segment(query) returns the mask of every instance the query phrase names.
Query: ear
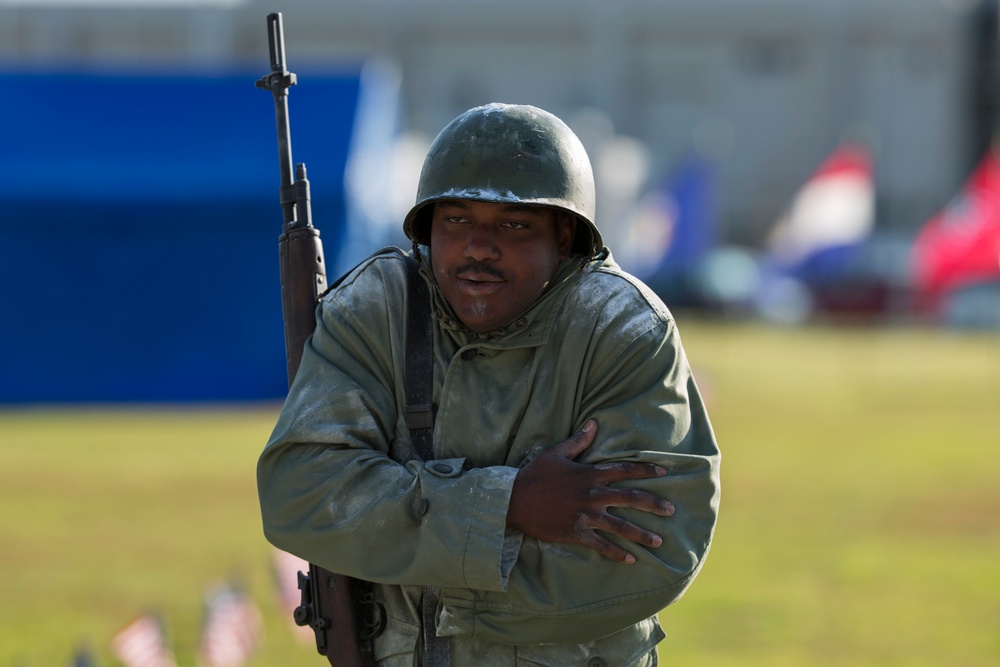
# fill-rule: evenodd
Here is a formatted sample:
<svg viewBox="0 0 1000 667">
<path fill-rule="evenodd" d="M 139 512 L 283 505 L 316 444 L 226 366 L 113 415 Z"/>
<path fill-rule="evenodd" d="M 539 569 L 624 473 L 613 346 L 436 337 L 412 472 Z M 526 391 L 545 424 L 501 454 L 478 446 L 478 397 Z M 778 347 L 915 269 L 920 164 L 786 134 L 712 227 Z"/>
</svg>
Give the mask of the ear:
<svg viewBox="0 0 1000 667">
<path fill-rule="evenodd" d="M 565 211 L 558 211 L 555 220 L 557 230 L 559 254 L 561 260 L 568 258 L 572 247 L 575 236 L 577 224 L 577 217 Z"/>
</svg>

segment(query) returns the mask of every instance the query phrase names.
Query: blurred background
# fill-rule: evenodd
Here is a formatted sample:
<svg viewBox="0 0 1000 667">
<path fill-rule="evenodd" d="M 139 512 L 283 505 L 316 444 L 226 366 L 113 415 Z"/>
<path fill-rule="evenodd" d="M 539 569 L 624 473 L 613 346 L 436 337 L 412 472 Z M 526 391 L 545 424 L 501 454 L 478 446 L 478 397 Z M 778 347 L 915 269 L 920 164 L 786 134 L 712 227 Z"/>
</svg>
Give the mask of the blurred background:
<svg viewBox="0 0 1000 667">
<path fill-rule="evenodd" d="M 927 467 L 940 470 L 941 442 L 930 433 L 950 433 L 975 462 L 953 473 L 973 515 L 975 554 L 997 554 L 999 505 L 990 490 L 998 480 L 980 457 L 994 456 L 1000 382 L 1000 162 L 994 143 L 1000 114 L 1000 3 L 995 0 L 504 0 L 284 0 L 0 0 L 0 128 L 0 313 L 0 432 L 11 459 L 4 530 L 14 546 L 27 545 L 14 570 L 27 582 L 9 593 L 29 595 L 44 546 L 13 507 L 43 497 L 56 504 L 50 539 L 62 549 L 72 528 L 64 510 L 97 490 L 63 497 L 30 477 L 91 468 L 65 439 L 75 432 L 104 452 L 109 494 L 126 454 L 112 445 L 116 437 L 161 451 L 129 417 L 154 406 L 151 424 L 191 423 L 182 466 L 149 479 L 197 479 L 206 447 L 229 453 L 239 465 L 217 467 L 244 496 L 231 510 L 248 521 L 239 549 L 258 549 L 244 567 L 256 576 L 272 565 L 256 527 L 251 467 L 286 387 L 276 247 L 281 221 L 273 102 L 254 82 L 269 71 L 265 15 L 283 11 L 288 68 L 299 76 L 289 96 L 294 159 L 307 165 L 331 280 L 382 245 L 408 246 L 398 227 L 413 198 L 422 157 L 439 129 L 469 107 L 493 101 L 534 104 L 561 116 L 582 137 L 598 182 L 598 223 L 618 262 L 652 286 L 677 315 L 714 414 L 737 498 L 757 499 L 772 517 L 788 509 L 766 493 L 785 472 L 755 467 L 789 447 L 834 436 L 826 420 L 854 419 L 863 442 L 880 432 L 887 474 L 925 436 Z M 706 593 L 701 626 L 678 639 L 680 655 L 712 664 L 831 664 L 997 664 L 1000 660 L 996 573 L 953 607 L 974 613 L 975 640 L 937 639 L 922 658 L 861 642 L 843 653 L 776 631 L 772 645 L 805 647 L 799 652 L 767 652 L 767 628 L 730 625 L 740 601 Z M 136 597 L 93 613 L 91 662 L 112 659 L 106 636 L 146 603 Z M 834 441 L 845 468 L 824 465 L 834 497 L 855 491 L 870 450 L 849 453 Z M 796 408 L 811 425 L 782 445 L 770 436 L 791 404 L 809 394 L 818 402 Z M 0 659 L 14 665 L 44 664 L 24 644 Z M 195 660 L 195 642 L 181 633 L 180 663 Z M 913 486 L 900 480 L 891 497 L 913 501 Z M 722 657 L 713 653 L 726 635 L 741 649 Z M 167 597 L 166 608 L 193 615 L 179 598 Z M 757 428 L 770 453 L 748 447 Z M 98 585 L 85 567 L 79 595 Z M 904 406 L 906 423 L 881 421 Z M 241 560 L 219 547 L 218 564 Z M 775 396 L 760 387 L 762 375 L 773 379 Z M 272 585 L 256 581 L 258 603 Z M 795 617 L 797 597 L 782 608 Z M 211 599 L 234 599 L 228 588 Z"/>
<path fill-rule="evenodd" d="M 805 2 L 763 1 L 584 2 L 306 1 L 283 2 L 288 67 L 300 77 L 289 98 L 295 162 L 307 163 L 331 272 L 337 275 L 383 244 L 403 244 L 398 222 L 411 204 L 423 154 L 436 133 L 459 112 L 488 100 L 536 104 L 566 119 L 584 141 L 597 171 L 599 222 L 619 263 L 650 283 L 671 305 L 795 324 L 828 314 L 881 321 L 922 319 L 955 326 L 1000 327 L 999 268 L 991 146 L 998 114 L 998 3 L 955 0 Z M 24 314 L 4 330 L 2 401 L 240 399 L 282 395 L 281 326 L 272 316 L 279 298 L 271 252 L 279 212 L 273 105 L 252 83 L 269 69 L 264 17 L 274 6 L 250 1 L 1 0 L 0 69 L 7 93 L 0 117 L 8 133 L 0 149 L 0 207 L 4 210 L 0 262 L 7 310 Z M 62 336 L 50 326 L 51 297 L 70 287 L 57 311 L 74 336 Z M 934 221 L 933 236 L 917 247 L 917 236 Z M 933 220 L 952 204 L 947 220 Z"/>
</svg>

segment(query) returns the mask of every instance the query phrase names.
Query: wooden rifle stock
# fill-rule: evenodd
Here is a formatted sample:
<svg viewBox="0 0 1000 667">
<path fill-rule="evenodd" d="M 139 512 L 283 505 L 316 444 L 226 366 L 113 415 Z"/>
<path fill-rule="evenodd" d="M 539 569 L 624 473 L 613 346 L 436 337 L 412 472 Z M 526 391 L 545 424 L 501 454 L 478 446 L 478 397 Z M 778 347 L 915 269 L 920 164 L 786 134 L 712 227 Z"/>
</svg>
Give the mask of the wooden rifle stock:
<svg viewBox="0 0 1000 667">
<path fill-rule="evenodd" d="M 275 103 L 281 176 L 280 197 L 284 221 L 279 241 L 279 259 L 288 381 L 290 386 L 299 367 L 305 342 L 315 329 L 315 312 L 319 296 L 325 291 L 327 282 L 319 230 L 312 225 L 309 185 L 304 164 L 296 165 L 293 175 L 287 99 L 288 88 L 296 83 L 296 75 L 286 70 L 282 16 L 279 12 L 267 15 L 271 72 L 256 82 L 257 87 L 272 91 Z M 373 600 L 364 583 L 329 571 L 310 563 L 308 574 L 298 572 L 301 603 L 294 613 L 295 623 L 313 628 L 318 652 L 326 656 L 333 667 L 373 667 L 372 639 L 379 633 L 383 621 L 380 607 Z"/>
</svg>

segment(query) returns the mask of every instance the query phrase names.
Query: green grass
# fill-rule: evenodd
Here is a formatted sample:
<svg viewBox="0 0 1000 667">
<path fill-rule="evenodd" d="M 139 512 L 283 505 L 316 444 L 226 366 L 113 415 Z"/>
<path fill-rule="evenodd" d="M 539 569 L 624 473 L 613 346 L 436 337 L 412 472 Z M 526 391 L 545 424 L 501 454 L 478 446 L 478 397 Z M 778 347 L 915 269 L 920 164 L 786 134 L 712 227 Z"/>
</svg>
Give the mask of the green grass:
<svg viewBox="0 0 1000 667">
<path fill-rule="evenodd" d="M 710 410 L 723 452 L 723 498 L 715 544 L 704 570 L 685 599 L 661 615 L 670 637 L 660 648 L 668 663 L 682 665 L 981 666 L 1000 664 L 1000 435 L 1000 337 L 913 330 L 725 328 L 681 321 L 685 345 L 710 398 Z"/>
<path fill-rule="evenodd" d="M 1000 662 L 1000 337 L 907 329 L 781 329 L 680 319 L 684 343 L 706 395 L 723 452 L 723 504 L 715 544 L 704 570 L 685 598 L 661 614 L 669 638 L 660 646 L 664 664 L 727 666 L 986 666 Z M 225 408 L 91 409 L 36 408 L 0 410 L 0 666 L 35 667 L 66 664 L 77 645 L 92 647 L 104 665 L 113 665 L 108 639 L 138 612 L 155 608 L 168 623 L 180 666 L 194 665 L 205 588 L 235 575 L 245 581 L 264 612 L 267 637 L 255 667 L 325 663 L 310 647 L 294 640 L 270 573 L 270 548 L 261 537 L 254 481 L 254 463 L 278 412 L 277 404 Z"/>
<path fill-rule="evenodd" d="M 278 405 L 214 410 L 171 408 L 155 410 L 37 410 L 0 412 L 0 427 L 5 463 L 0 472 L 0 577 L 0 665 L 36 666 L 65 664 L 78 645 L 88 646 L 101 655 L 103 664 L 113 664 L 108 640 L 135 615 L 148 609 L 158 612 L 167 623 L 180 665 L 193 665 L 203 612 L 203 594 L 212 585 L 236 577 L 245 583 L 265 613 L 266 645 L 256 665 L 306 664 L 315 654 L 314 649 L 296 643 L 278 602 L 270 568 L 271 551 L 261 534 L 254 475 L 255 462 L 277 414 Z"/>
</svg>

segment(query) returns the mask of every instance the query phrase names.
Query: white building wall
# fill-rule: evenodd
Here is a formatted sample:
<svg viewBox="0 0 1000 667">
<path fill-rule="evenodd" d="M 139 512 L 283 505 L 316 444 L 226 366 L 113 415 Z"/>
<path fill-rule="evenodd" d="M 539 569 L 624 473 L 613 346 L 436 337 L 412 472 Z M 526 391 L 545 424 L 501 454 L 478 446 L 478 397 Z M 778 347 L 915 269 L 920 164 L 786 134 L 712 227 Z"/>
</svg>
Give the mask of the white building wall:
<svg viewBox="0 0 1000 667">
<path fill-rule="evenodd" d="M 283 13 L 290 70 L 355 66 L 374 55 L 388 55 L 401 65 L 404 119 L 408 128 L 432 134 L 468 106 L 494 100 L 533 103 L 570 119 L 583 108 L 599 108 L 611 116 L 616 132 L 641 139 L 649 148 L 651 176 L 665 174 L 686 149 L 705 147 L 722 161 L 722 213 L 729 238 L 750 243 L 764 233 L 808 173 L 846 136 L 864 136 L 876 146 L 880 225 L 913 229 L 949 198 L 982 147 L 970 145 L 967 26 L 972 0 L 839 0 L 835 5 L 817 0 L 462 0 L 286 0 L 158 5 L 152 0 L 135 7 L 58 4 L 30 7 L 13 0 L 0 0 L 0 70 L 33 67 L 118 68 L 237 67 L 264 74 L 268 63 L 264 16 L 278 5 Z"/>
</svg>

